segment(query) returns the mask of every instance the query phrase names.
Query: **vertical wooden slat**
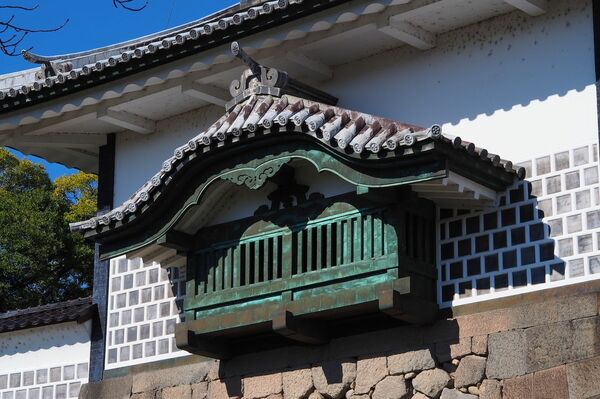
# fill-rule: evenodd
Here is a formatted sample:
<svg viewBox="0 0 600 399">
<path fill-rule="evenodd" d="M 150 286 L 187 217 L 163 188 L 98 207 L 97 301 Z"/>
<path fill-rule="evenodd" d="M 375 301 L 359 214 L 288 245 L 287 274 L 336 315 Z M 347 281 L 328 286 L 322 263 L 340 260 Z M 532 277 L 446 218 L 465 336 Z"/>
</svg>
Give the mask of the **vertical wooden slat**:
<svg viewBox="0 0 600 399">
<path fill-rule="evenodd" d="M 272 237 L 269 237 L 263 240 L 263 249 L 264 253 L 263 260 L 263 271 L 264 281 L 268 281 L 270 280 L 269 275 L 269 270 L 272 270 L 272 266 L 269 265 L 271 264 L 270 259 L 271 257 L 269 249 L 271 248 L 270 242 L 271 244 L 272 238 Z"/>
<path fill-rule="evenodd" d="M 362 245 L 361 241 L 362 227 L 362 218 L 360 214 L 358 216 L 352 219 L 353 243 L 353 262 L 361 261 L 361 255 Z"/>
<path fill-rule="evenodd" d="M 372 253 L 373 245 L 373 232 L 372 215 L 370 212 L 365 218 L 364 232 L 363 237 L 364 235 L 365 248 L 364 246 L 365 255 L 365 259 L 369 259 L 373 257 L 373 251 Z"/>
<path fill-rule="evenodd" d="M 253 242 L 254 246 L 254 282 L 257 283 L 261 280 L 259 278 L 260 276 L 260 244 L 261 242 L 262 241 L 258 240 Z"/>
<path fill-rule="evenodd" d="M 280 277 L 278 274 L 279 266 L 278 259 L 279 261 L 279 242 L 280 236 L 277 236 L 273 238 L 273 249 L 272 253 L 273 259 L 272 264 L 273 262 L 273 278 L 274 280 Z"/>
<path fill-rule="evenodd" d="M 304 238 L 304 233 L 302 230 L 297 232 L 297 274 L 301 274 L 303 272 L 304 268 L 303 256 Z"/>
<path fill-rule="evenodd" d="M 292 231 L 283 235 L 282 240 L 282 245 L 281 249 L 282 253 L 282 279 L 289 279 L 292 275 L 292 258 L 293 254 L 292 247 L 292 240 L 293 242 Z"/>
<path fill-rule="evenodd" d="M 325 257 L 325 263 L 324 268 L 328 268 L 332 266 L 332 258 L 333 246 L 334 244 L 332 238 L 332 231 L 335 227 L 332 223 L 328 223 L 326 227 L 326 232 L 327 240 L 325 248 L 326 252 Z"/>
<path fill-rule="evenodd" d="M 215 282 L 215 291 L 219 291 L 222 290 L 223 270 L 223 255 L 224 251 L 222 249 L 218 249 L 220 250 L 215 251 L 216 259 Z"/>
<path fill-rule="evenodd" d="M 240 263 L 241 253 L 239 245 L 232 248 L 231 260 L 232 262 L 233 283 L 233 287 L 240 287 L 241 281 L 241 272 L 240 268 L 241 262 Z"/>
<path fill-rule="evenodd" d="M 214 290 L 214 258 L 215 252 L 212 250 L 208 251 L 207 252 L 207 259 L 206 265 L 208 273 L 207 278 L 207 292 L 213 292 Z"/>
<path fill-rule="evenodd" d="M 316 251 L 315 270 L 319 270 L 323 268 L 322 261 L 322 255 L 323 233 L 322 235 L 323 226 L 321 225 L 317 225 L 319 226 L 315 227 L 316 231 Z"/>
<path fill-rule="evenodd" d="M 225 249 L 224 256 L 224 289 L 229 289 L 233 286 L 231 286 L 232 280 L 232 249 L 233 248 L 229 247 Z"/>
<path fill-rule="evenodd" d="M 343 233 L 342 235 L 343 227 L 343 221 L 339 220 L 335 222 L 336 234 L 336 266 L 338 266 L 342 264 L 343 260 L 343 253 L 342 253 L 344 245 L 343 244 Z"/>
<path fill-rule="evenodd" d="M 307 271 L 311 271 L 313 266 L 313 251 L 312 253 L 313 245 L 313 237 L 314 229 L 312 228 L 308 228 L 304 231 L 306 231 L 306 269 Z"/>
<path fill-rule="evenodd" d="M 250 266 L 250 254 L 251 256 L 250 247 L 250 242 L 246 242 L 245 245 L 245 266 L 244 264 L 245 270 L 245 285 L 247 285 L 251 284 L 252 278 L 251 280 L 250 271 L 251 271 Z"/>
<path fill-rule="evenodd" d="M 345 220 L 344 223 L 345 224 L 343 241 L 344 249 L 344 255 L 343 264 L 352 263 L 352 251 L 353 247 L 352 238 L 352 224 L 351 220 Z"/>
<path fill-rule="evenodd" d="M 376 257 L 381 256 L 382 254 L 382 246 L 383 242 L 382 231 L 382 227 L 381 214 L 382 213 L 378 212 L 375 217 L 373 223 L 374 221 L 374 253 Z"/>
</svg>

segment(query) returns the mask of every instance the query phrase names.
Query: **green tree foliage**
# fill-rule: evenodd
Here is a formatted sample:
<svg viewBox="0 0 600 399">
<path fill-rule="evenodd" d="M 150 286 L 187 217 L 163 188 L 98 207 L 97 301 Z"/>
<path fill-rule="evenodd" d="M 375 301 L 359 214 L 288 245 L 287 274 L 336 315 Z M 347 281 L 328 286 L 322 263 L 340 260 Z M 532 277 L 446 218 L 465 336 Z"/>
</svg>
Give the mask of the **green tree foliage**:
<svg viewBox="0 0 600 399">
<path fill-rule="evenodd" d="M 80 235 L 70 233 L 67 223 L 92 216 L 96 208 L 96 176 L 79 172 L 73 175 L 59 178 L 53 183 L 43 168 L 27 160 L 19 160 L 4 149 L 0 149 L 0 311 L 27 307 L 89 295 L 91 288 L 93 265 L 93 247 L 83 241 Z"/>
</svg>

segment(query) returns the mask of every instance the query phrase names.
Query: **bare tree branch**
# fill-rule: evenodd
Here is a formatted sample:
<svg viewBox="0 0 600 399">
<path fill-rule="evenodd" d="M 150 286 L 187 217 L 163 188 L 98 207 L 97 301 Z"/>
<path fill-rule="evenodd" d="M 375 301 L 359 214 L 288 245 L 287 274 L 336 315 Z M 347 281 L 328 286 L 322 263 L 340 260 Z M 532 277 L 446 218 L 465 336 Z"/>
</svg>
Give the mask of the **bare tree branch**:
<svg viewBox="0 0 600 399">
<path fill-rule="evenodd" d="M 115 8 L 119 8 L 120 7 L 129 11 L 133 11 L 135 12 L 143 10 L 148 4 L 148 0 L 143 0 L 143 4 L 137 7 L 136 6 L 128 5 L 131 3 L 135 3 L 136 0 L 113 0 L 113 4 Z"/>
<path fill-rule="evenodd" d="M 31 33 L 42 33 L 55 32 L 63 28 L 69 21 L 68 17 L 61 25 L 51 28 L 37 28 L 25 26 L 15 22 L 16 14 L 13 14 L 6 18 L 0 18 L 0 53 L 9 56 L 18 56 L 21 54 L 19 46 Z M 143 10 L 148 4 L 149 0 L 112 0 L 113 4 L 115 8 L 122 8 L 126 10 L 135 12 Z M 25 11 L 29 12 L 37 9 L 38 5 L 29 7 L 18 5 L 6 4 L 0 6 L 0 10 L 4 9 L 8 10 Z M 28 52 L 32 47 L 26 49 Z M 141 1 L 141 5 L 135 5 L 140 3 Z"/>
</svg>

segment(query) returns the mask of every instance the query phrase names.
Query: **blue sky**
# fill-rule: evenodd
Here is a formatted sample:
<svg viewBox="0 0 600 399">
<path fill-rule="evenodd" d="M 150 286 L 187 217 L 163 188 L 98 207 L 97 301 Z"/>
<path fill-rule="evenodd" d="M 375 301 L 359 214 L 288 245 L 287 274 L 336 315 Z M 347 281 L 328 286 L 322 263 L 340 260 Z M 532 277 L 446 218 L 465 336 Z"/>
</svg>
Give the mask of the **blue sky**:
<svg viewBox="0 0 600 399">
<path fill-rule="evenodd" d="M 35 1 L 13 0 L 0 0 L 1 5 L 38 6 L 35 11 L 24 11 L 0 9 L 0 20 L 4 20 L 15 14 L 14 24 L 29 28 L 51 28 L 62 25 L 68 17 L 68 22 L 60 31 L 49 33 L 37 33 L 29 35 L 22 44 L 23 49 L 33 46 L 32 52 L 44 55 L 65 54 L 100 47 L 145 35 L 197 19 L 236 3 L 236 0 L 149 0 L 146 8 L 139 12 L 133 12 L 114 8 L 111 0 L 89 0 L 85 1 L 65 0 L 41 0 Z M 0 55 L 0 74 L 31 68 L 33 65 L 25 61 L 20 57 L 11 57 Z M 27 157 L 34 161 L 44 165 L 53 179 L 60 175 L 75 171 L 58 164 L 48 163 L 36 157 Z M 143 1 L 135 0 L 131 4 L 140 5 Z M 19 152 L 13 152 L 20 156 Z"/>
</svg>

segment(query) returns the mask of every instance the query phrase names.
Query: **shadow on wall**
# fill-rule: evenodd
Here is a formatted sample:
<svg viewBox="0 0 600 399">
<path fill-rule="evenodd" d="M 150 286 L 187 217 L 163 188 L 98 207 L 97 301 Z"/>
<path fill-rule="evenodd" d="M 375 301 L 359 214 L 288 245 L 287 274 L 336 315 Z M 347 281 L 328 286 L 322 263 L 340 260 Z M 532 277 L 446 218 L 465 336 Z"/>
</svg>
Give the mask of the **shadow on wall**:
<svg viewBox="0 0 600 399">
<path fill-rule="evenodd" d="M 358 62 L 338 67 L 333 81 L 325 85 L 324 90 L 336 94 L 342 101 L 339 105 L 426 126 L 441 121 L 457 125 L 463 119 L 473 120 L 481 115 L 491 115 L 502 110 L 508 111 L 519 105 L 527 106 L 534 101 L 544 101 L 553 96 L 564 96 L 571 91 L 580 92 L 595 84 L 592 9 L 591 1 L 559 0 L 551 3 L 546 14 L 533 18 L 517 11 L 460 29 L 438 35 L 436 48 L 423 52 L 406 46 Z M 373 90 L 374 86 L 385 90 Z"/>
</svg>

